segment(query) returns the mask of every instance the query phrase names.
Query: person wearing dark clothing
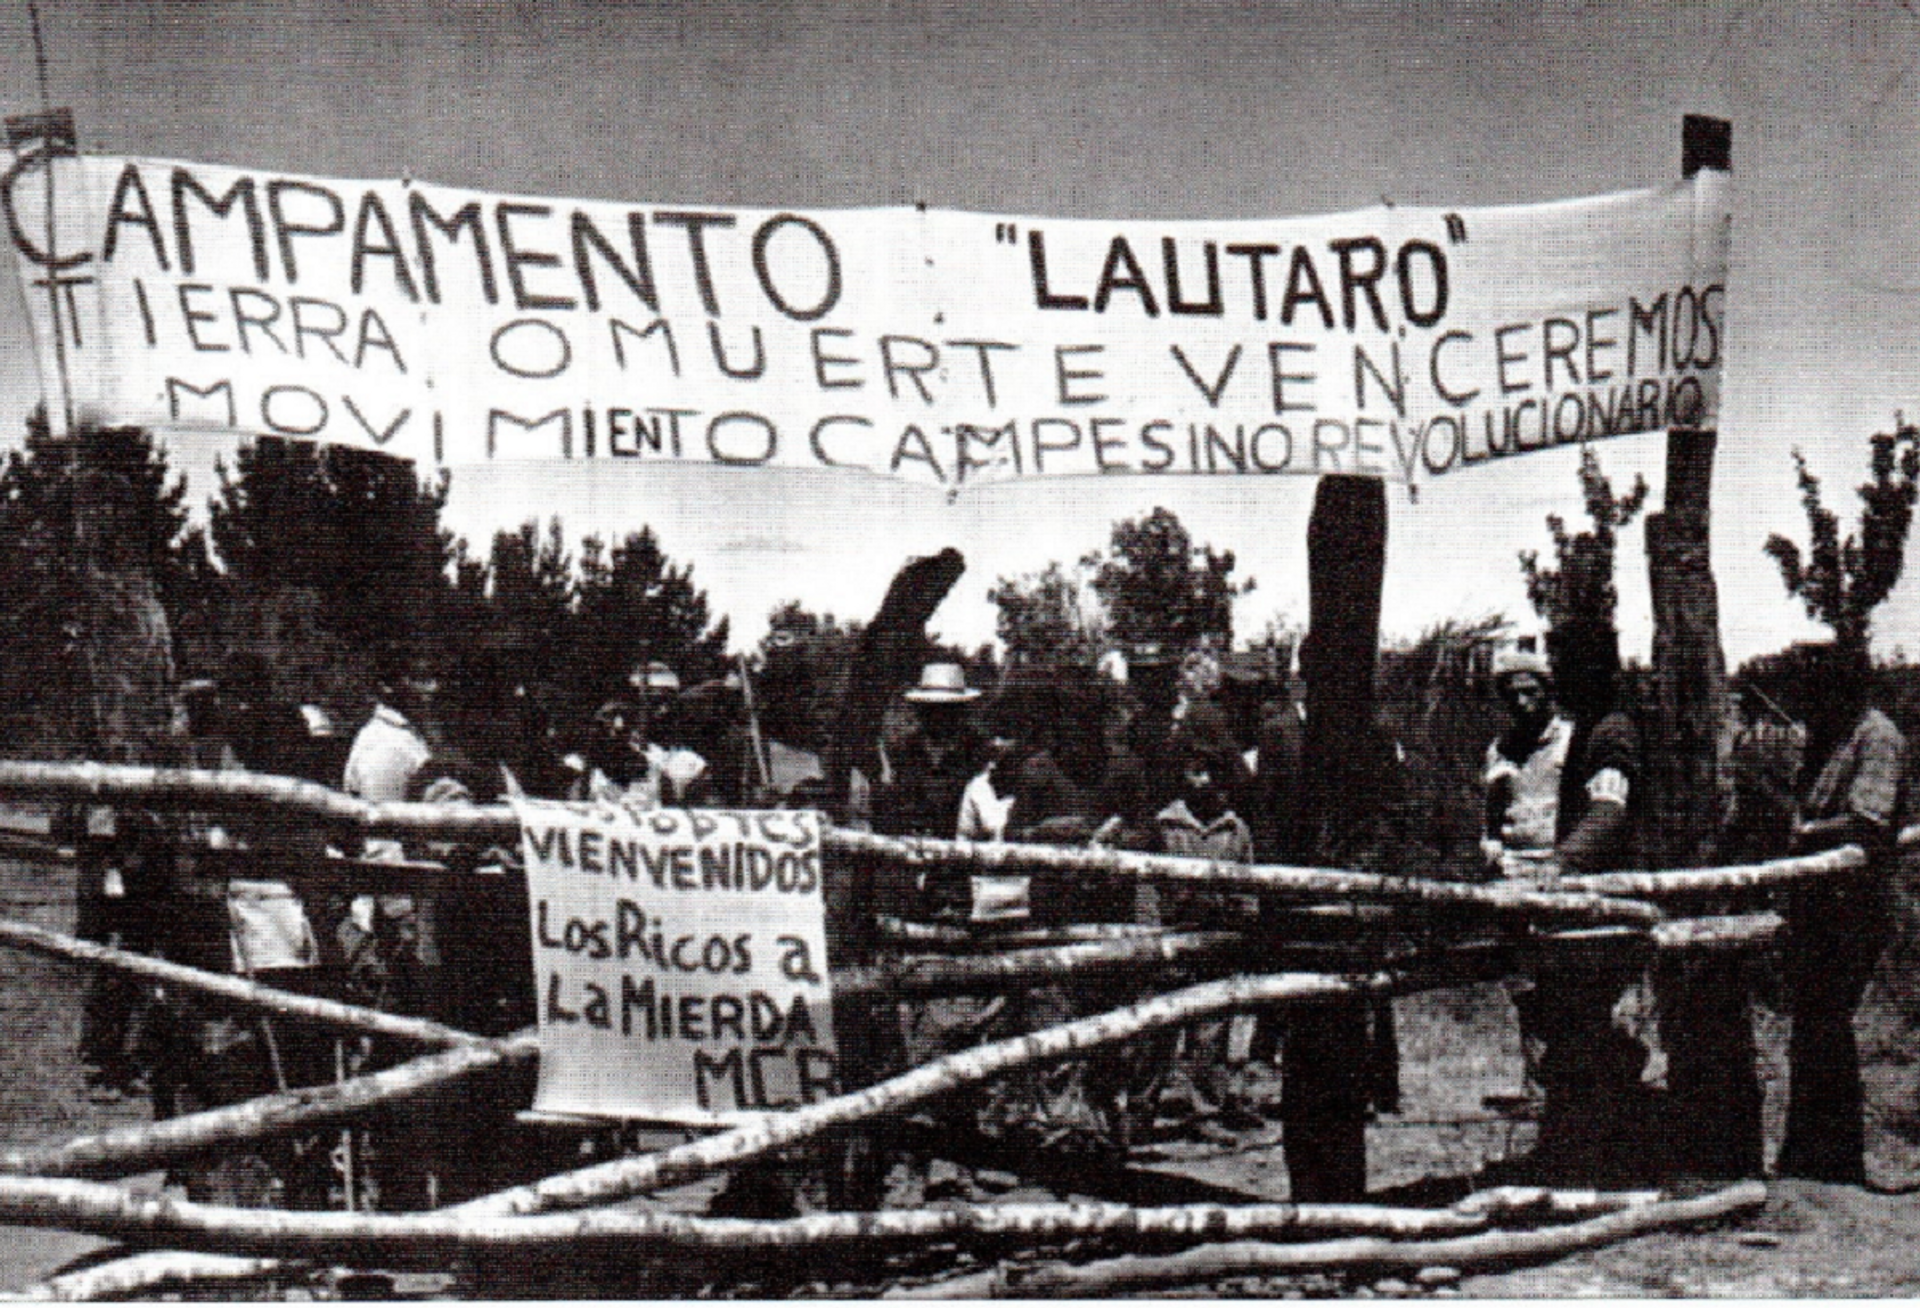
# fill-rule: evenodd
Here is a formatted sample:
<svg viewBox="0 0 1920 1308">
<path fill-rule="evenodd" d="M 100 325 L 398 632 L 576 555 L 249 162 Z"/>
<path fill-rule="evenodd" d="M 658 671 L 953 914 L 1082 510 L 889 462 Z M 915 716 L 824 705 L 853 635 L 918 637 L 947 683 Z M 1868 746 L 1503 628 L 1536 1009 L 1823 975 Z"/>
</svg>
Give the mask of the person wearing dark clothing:
<svg viewBox="0 0 1920 1308">
<path fill-rule="evenodd" d="M 994 707 L 994 734 L 1011 742 L 1005 762 L 1012 796 L 1005 833 L 1008 841 L 1101 848 L 1145 848 L 1155 838 L 1143 769 L 1122 743 L 1129 724 L 1131 703 L 1119 689 L 1089 671 L 1019 671 L 1002 687 Z M 1161 1071 L 1151 1047 L 1130 1044 L 1062 1065 L 1042 1075 L 1031 1120 L 1020 1127 L 1103 1150 L 1123 1148 L 1141 1124 L 1137 1116 L 1152 1103 L 1152 1088 Z M 1035 872 L 1029 882 L 1030 920 L 1037 927 L 1136 922 L 1141 901 L 1132 878 L 1084 873 Z M 1030 994 L 1025 1024 L 1036 1029 L 1123 1006 L 1140 997 L 1138 983 L 1124 979 L 1096 979 L 1067 987 L 1044 985 Z"/>
<path fill-rule="evenodd" d="M 1013 797 L 1006 826 L 1010 841 L 1142 850 L 1153 843 L 1155 805 L 1145 767 L 1128 742 L 1136 718 L 1124 691 L 1091 675 L 1063 671 L 1052 677 L 1025 675 L 1002 693 L 1001 714 L 1009 720 L 1002 730 L 1015 743 L 1005 764 Z M 1140 901 L 1133 881 L 1122 877 L 1041 872 L 1031 878 L 1031 912 L 1035 925 L 1137 921 Z"/>
<path fill-rule="evenodd" d="M 1299 703 L 1285 687 L 1275 687 L 1275 693 L 1261 702 L 1252 761 L 1254 801 L 1249 805 L 1257 861 L 1272 864 L 1297 864 L 1302 857 L 1301 806 L 1301 763 L 1304 746 L 1304 723 Z"/>
<path fill-rule="evenodd" d="M 1789 1097 L 1786 1132 L 1778 1164 L 1781 1174 L 1855 1186 L 1865 1184 L 1863 1092 L 1852 1018 L 1891 932 L 1890 861 L 1905 807 L 1906 741 L 1885 713 L 1867 704 L 1868 668 L 1864 651 L 1829 644 L 1814 651 L 1820 675 L 1808 679 L 1818 694 L 1801 707 L 1808 719 L 1808 759 L 1819 764 L 1794 831 L 1793 852 L 1809 853 L 1852 843 L 1865 850 L 1869 862 L 1857 875 L 1800 882 L 1788 894 L 1785 978 L 1792 1023 L 1789 1050 Z"/>
<path fill-rule="evenodd" d="M 83 810 L 77 841 L 76 935 L 86 940 L 136 952 L 154 953 L 160 944 L 161 907 L 173 880 L 172 850 L 163 822 L 148 813 L 95 808 Z M 118 969 L 95 968 L 88 980 L 83 999 L 78 1053 L 84 1068 L 90 1097 L 100 1102 L 114 1102 L 141 1089 L 145 1038 L 140 1029 L 151 987 Z"/>
<path fill-rule="evenodd" d="M 177 862 L 164 919 L 164 951 L 171 960 L 214 973 L 238 974 L 273 988 L 338 998 L 338 978 L 322 969 L 317 938 L 294 884 L 324 857 L 323 837 L 306 823 L 192 813 L 177 823 Z M 293 1020 L 269 1018 L 180 990 L 171 994 L 155 1022 L 155 1111 L 161 1117 L 196 1112 L 288 1089 L 325 1084 L 336 1076 L 331 1033 Z M 189 685 L 185 761 L 193 766 L 319 781 L 319 758 L 307 719 L 295 703 L 273 695 L 271 667 L 259 656 L 238 654 L 218 682 Z M 198 1159 L 184 1166 L 181 1178 L 190 1197 L 207 1201 L 325 1208 L 332 1184 L 329 1135 L 285 1137 L 225 1157 Z"/>
<path fill-rule="evenodd" d="M 1640 1079 L 1648 1057 L 1645 1047 L 1615 1024 L 1614 1011 L 1623 993 L 1641 979 L 1647 960 L 1633 942 L 1607 933 L 1545 934 L 1536 940 L 1536 989 L 1524 998 L 1523 1024 L 1541 1035 L 1540 1075 L 1545 1095 L 1533 1164 L 1548 1177 L 1578 1184 L 1625 1183 L 1646 1173 L 1650 1102 Z M 1638 727 L 1618 703 L 1618 638 L 1610 625 L 1567 623 L 1548 634 L 1548 649 L 1558 700 L 1574 724 L 1558 786 L 1553 856 L 1542 871 L 1549 881 L 1560 871 L 1590 874 L 1629 865 L 1634 856 L 1644 773 Z"/>
<path fill-rule="evenodd" d="M 1243 780 L 1244 764 L 1237 749 L 1211 714 L 1189 713 L 1171 741 L 1181 790 L 1156 816 L 1160 852 L 1174 856 L 1245 865 L 1253 859 L 1253 837 L 1250 825 L 1233 807 L 1231 793 Z M 1237 1027 L 1251 1027 L 1261 1014 L 1257 1011 L 1198 1022 L 1159 1041 L 1192 1103 L 1195 1118 L 1187 1124 L 1204 1138 L 1211 1132 L 1247 1129 L 1261 1125 L 1245 1093 L 1246 1058 L 1235 1056 L 1233 1035 Z M 1157 906 L 1160 925 L 1192 929 L 1247 930 L 1257 925 L 1258 907 L 1252 894 L 1174 883 L 1161 888 Z"/>
</svg>

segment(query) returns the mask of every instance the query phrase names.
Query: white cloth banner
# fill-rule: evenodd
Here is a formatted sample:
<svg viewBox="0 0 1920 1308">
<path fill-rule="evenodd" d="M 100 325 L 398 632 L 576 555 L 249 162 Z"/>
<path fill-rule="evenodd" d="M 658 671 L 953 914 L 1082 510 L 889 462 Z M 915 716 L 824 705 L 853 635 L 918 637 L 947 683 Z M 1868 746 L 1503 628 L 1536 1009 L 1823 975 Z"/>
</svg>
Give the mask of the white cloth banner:
<svg viewBox="0 0 1920 1308">
<path fill-rule="evenodd" d="M 1542 447 L 1715 421 L 1729 230 L 1725 174 L 1706 172 L 1666 187 L 1547 204 L 1459 210 L 1395 206 L 1315 218 L 1165 222 L 1043 218 L 901 208 L 802 211 L 643 205 L 506 196 L 403 181 L 345 181 L 149 159 L 60 157 L 53 165 L 51 244 L 47 160 L 29 152 L 4 181 L 10 224 L 52 398 L 63 361 L 76 414 L 96 421 L 284 435 L 374 447 L 431 464 L 522 458 L 676 460 L 741 466 L 850 467 L 956 488 L 978 480 L 1099 473 L 1238 475 L 1360 473 L 1407 481 Z"/>
<path fill-rule="evenodd" d="M 542 1054 L 534 1108 L 543 1112 L 711 1125 L 820 1100 L 836 1093 L 836 1057 L 826 953 L 818 813 L 801 811 L 633 810 L 615 804 L 573 804 L 515 799 L 529 888 L 531 942 Z"/>
</svg>

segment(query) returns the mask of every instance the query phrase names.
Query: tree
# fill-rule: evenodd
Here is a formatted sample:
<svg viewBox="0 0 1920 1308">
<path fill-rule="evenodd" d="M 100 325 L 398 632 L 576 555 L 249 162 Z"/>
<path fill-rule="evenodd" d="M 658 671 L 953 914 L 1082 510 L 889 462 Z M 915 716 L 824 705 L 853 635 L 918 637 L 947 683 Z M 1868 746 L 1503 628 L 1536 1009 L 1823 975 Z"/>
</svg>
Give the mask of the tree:
<svg viewBox="0 0 1920 1308">
<path fill-rule="evenodd" d="M 515 672 L 528 681 L 546 681 L 558 673 L 566 659 L 566 637 L 572 626 L 575 577 L 560 518 L 550 518 L 544 535 L 535 520 L 528 519 L 513 531 L 496 531 L 484 570 L 486 630 L 491 643 L 510 653 Z"/>
<path fill-rule="evenodd" d="M 1800 449 L 1792 451 L 1810 538 L 1805 558 L 1796 543 L 1779 534 L 1770 535 L 1763 548 L 1778 565 L 1787 594 L 1800 598 L 1810 617 L 1832 629 L 1839 644 L 1864 651 L 1869 637 L 1872 610 L 1886 598 L 1902 574 L 1905 547 L 1920 486 L 1920 429 L 1895 418 L 1895 431 L 1869 437 L 1869 479 L 1856 489 L 1862 503 L 1857 533 L 1840 540 L 1838 516 L 1823 505 L 1820 480 L 1811 473 Z"/>
<path fill-rule="evenodd" d="M 1012 666 L 1054 666 L 1092 663 L 1098 655 L 1102 635 L 1100 617 L 1082 606 L 1080 582 L 1055 561 L 1038 573 L 1012 578 L 1001 578 L 987 594 L 998 610 L 996 630 Z"/>
<path fill-rule="evenodd" d="M 1170 651 L 1185 651 L 1206 635 L 1218 636 L 1222 649 L 1231 644 L 1233 598 L 1254 588 L 1252 579 L 1237 585 L 1232 579 L 1234 553 L 1196 545 L 1173 511 L 1157 507 L 1144 518 L 1123 520 L 1113 527 L 1108 552 L 1088 554 L 1081 564 L 1093 571 L 1090 584 L 1105 606 L 1110 636 L 1127 645 L 1157 644 Z"/>
<path fill-rule="evenodd" d="M 186 527 L 185 482 L 171 476 L 164 450 L 146 430 L 130 427 L 82 428 L 67 440 L 52 439 L 42 410 L 29 417 L 25 450 L 10 453 L 0 479 L 0 651 L 5 653 L 0 678 L 15 716 L 14 730 L 56 745 L 77 746 L 102 727 L 100 697 L 110 679 L 125 693 L 108 697 L 148 721 L 164 720 L 172 665 L 170 613 L 190 603 L 203 571 L 194 564 L 197 541 Z"/>
<path fill-rule="evenodd" d="M 676 567 L 666 558 L 650 526 L 629 535 L 609 552 L 597 536 L 582 540 L 575 604 L 575 635 L 571 643 L 577 657 L 573 677 L 586 693 L 610 693 L 623 686 L 632 667 L 652 661 L 667 662 L 686 685 L 718 675 L 725 667 L 729 625 L 725 617 L 711 627 L 707 595 L 692 584 L 692 566 Z"/>
<path fill-rule="evenodd" d="M 816 614 L 794 599 L 778 605 L 768 616 L 769 631 L 761 642 L 754 691 L 764 734 L 789 746 L 820 752 L 825 750 L 860 640 L 862 623 L 843 623 L 830 613 Z"/>
<path fill-rule="evenodd" d="M 1614 580 L 1617 535 L 1644 509 L 1649 489 L 1643 477 L 1636 475 L 1633 488 L 1624 496 L 1616 497 L 1593 449 L 1583 449 L 1578 473 L 1590 529 L 1570 535 L 1563 518 L 1556 514 L 1545 519 L 1554 544 L 1555 565 L 1543 567 L 1537 551 L 1521 551 L 1519 558 L 1530 601 L 1541 618 L 1554 627 L 1583 622 L 1612 627 L 1618 598 Z"/>
<path fill-rule="evenodd" d="M 217 464 L 222 487 L 210 504 L 210 537 L 242 611 L 231 616 L 230 628 L 243 634 L 251 624 L 247 611 L 287 590 L 306 590 L 318 597 L 319 623 L 353 650 L 367 651 L 393 642 L 424 651 L 444 646 L 445 602 L 453 587 L 448 572 L 456 554 L 453 538 L 439 523 L 449 484 L 448 473 L 423 482 L 410 464 L 373 451 L 264 437 L 237 450 L 235 470 Z"/>
</svg>

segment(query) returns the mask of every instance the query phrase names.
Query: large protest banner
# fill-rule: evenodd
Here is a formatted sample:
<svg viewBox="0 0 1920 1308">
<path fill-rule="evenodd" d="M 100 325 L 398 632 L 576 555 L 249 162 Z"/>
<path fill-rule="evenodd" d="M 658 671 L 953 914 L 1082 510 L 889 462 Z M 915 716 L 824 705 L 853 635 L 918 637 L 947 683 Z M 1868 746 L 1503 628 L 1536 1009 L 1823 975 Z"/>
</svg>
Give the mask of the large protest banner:
<svg viewBox="0 0 1920 1308">
<path fill-rule="evenodd" d="M 676 460 L 740 466 L 851 467 L 952 487 L 987 479 L 1099 473 L 1240 475 L 1360 473 L 1408 481 L 1547 446 L 1715 421 L 1729 231 L 1724 174 L 1709 171 L 1670 186 L 1549 204 L 1457 210 L 1392 206 L 1327 217 L 1224 221 L 1103 221 L 896 208 L 797 211 L 541 199 L 398 181 L 346 181 L 150 159 L 54 157 L 27 148 L 0 187 L 53 395 L 63 360 L 76 412 L 94 420 L 318 438 L 444 464 L 518 458 Z"/>
<path fill-rule="evenodd" d="M 615 804 L 569 804 L 518 799 L 530 903 L 530 929 L 542 1045 L 536 1111 L 708 1125 L 827 1098 L 836 1092 L 836 1057 L 827 969 L 818 813 L 799 811 L 660 810 L 633 812 Z"/>
</svg>

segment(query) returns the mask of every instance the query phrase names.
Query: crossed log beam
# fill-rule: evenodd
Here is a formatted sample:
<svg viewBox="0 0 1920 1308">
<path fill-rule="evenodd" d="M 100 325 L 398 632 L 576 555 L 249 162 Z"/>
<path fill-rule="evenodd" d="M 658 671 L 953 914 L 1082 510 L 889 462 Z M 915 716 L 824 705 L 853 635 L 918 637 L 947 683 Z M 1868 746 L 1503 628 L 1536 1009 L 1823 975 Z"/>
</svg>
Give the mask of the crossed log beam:
<svg viewBox="0 0 1920 1308">
<path fill-rule="evenodd" d="M 1391 1209 L 1257 1205 L 1242 1208 L 1207 1205 L 1135 1210 L 1113 1205 L 1040 1205 L 893 1214 L 853 1214 L 759 1223 L 633 1213 L 578 1212 L 690 1181 L 1023 1066 L 1052 1061 L 1252 1003 L 1311 1003 L 1380 987 L 1386 979 L 1285 975 L 1213 981 L 1042 1031 L 951 1055 L 862 1090 L 765 1118 L 660 1153 L 599 1164 L 429 1214 L 382 1216 L 222 1209 L 52 1177 L 0 1178 L 0 1221 L 78 1229 L 141 1243 L 157 1242 L 225 1255 L 232 1262 L 192 1263 L 202 1274 L 226 1271 L 253 1279 L 274 1270 L 257 1256 L 388 1266 L 438 1265 L 461 1253 L 611 1245 L 627 1252 L 652 1248 L 814 1253 L 852 1246 L 868 1249 L 935 1238 L 969 1244 L 1042 1243 L 1100 1235 L 1151 1241 L 1311 1239 L 1336 1232 L 1394 1245 L 1405 1236 L 1460 1238 L 1504 1206 L 1499 1198 L 1456 1212 L 1404 1214 Z"/>
<path fill-rule="evenodd" d="M 448 1223 L 530 1248 L 570 1227 L 619 1244 L 785 1248 L 932 1238 L 917 1222 L 952 1222 L 938 1238 L 991 1241 L 1024 1221 L 1026 1240 L 1051 1230 L 1097 1234 L 1105 1222 L 1130 1236 L 1197 1223 L 1210 1235 L 1235 1241 L 1175 1256 L 1173 1262 L 1021 1282 L 1016 1292 L 1041 1294 L 1173 1282 L 1200 1269 L 1392 1265 L 1421 1243 L 1473 1252 L 1460 1242 L 1488 1238 L 1490 1259 L 1548 1256 L 1555 1245 L 1511 1239 L 1512 1232 L 1459 1233 L 1381 1253 L 1383 1230 L 1341 1228 L 1363 1238 L 1271 1255 L 1275 1232 L 1310 1233 L 1327 1215 L 1259 1205 L 1232 1219 L 1131 1208 L 966 1216 L 867 1214 L 752 1232 L 653 1215 L 585 1213 L 536 1231 L 521 1224 L 617 1202 L 734 1166 L 1023 1066 L 1065 1058 L 1146 1032 L 1253 1005 L 1307 1002 L 1396 985 L 1394 976 L 1282 975 L 1214 980 L 1119 1010 L 946 1057 L 870 1088 L 751 1123 L 660 1153 L 568 1172 L 430 1215 L 245 1214 L 230 1220 L 222 1210 L 133 1198 L 68 1177 L 141 1170 L 218 1145 L 349 1120 L 376 1105 L 424 1094 L 455 1079 L 538 1057 L 533 1033 L 492 1041 L 440 1025 L 297 995 L 102 947 L 22 924 L 0 922 L 0 943 L 112 967 L 306 1020 L 419 1041 L 441 1051 L 378 1074 L 44 1148 L 0 1153 L 0 1172 L 33 1173 L 32 1180 L 0 1180 L 0 1220 L 57 1225 L 222 1252 L 211 1262 L 192 1254 L 195 1275 L 270 1274 L 274 1260 L 231 1255 L 263 1251 L 307 1260 L 372 1243 L 383 1266 L 400 1257 L 382 1243 L 440 1249 Z M 1866 860 L 1855 848 L 1739 868 L 1566 877 L 1551 885 L 1471 885 L 1320 869 L 1236 865 L 1118 852 L 891 838 L 828 828 L 823 842 L 842 855 L 980 872 L 1063 871 L 1205 883 L 1313 902 L 1335 899 L 1475 908 L 1504 917 L 1642 933 L 1664 948 L 1745 947 L 1779 928 L 1772 914 L 1672 920 L 1653 901 L 1856 872 Z M 518 835 L 507 806 L 368 804 L 312 783 L 248 773 L 0 761 L 0 792 L 207 812 L 293 811 L 337 830 L 491 843 Z M 1209 958 L 1241 940 L 1233 933 L 1118 933 L 1106 938 L 1045 941 L 983 957 L 908 960 L 836 975 L 836 992 L 959 993 L 1082 971 Z M 98 1268 L 98 1283 L 138 1288 L 138 1275 Z M 1725 1213 L 1756 1202 L 1749 1186 L 1722 1194 Z M 1586 1239 L 1620 1238 L 1607 1215 Z M 306 1225 L 315 1221 L 374 1223 L 345 1231 Z M 153 1275 L 176 1275 L 184 1263 L 160 1260 Z M 1920 846 L 1919 826 L 1902 833 L 1902 845 Z M 1697 1220 L 1688 1200 L 1674 1220 Z"/>
<path fill-rule="evenodd" d="M 445 1267 L 454 1258 L 485 1253 L 583 1252 L 724 1255 L 740 1258 L 805 1250 L 827 1257 L 945 1243 L 975 1249 L 1045 1246 L 1092 1239 L 1125 1241 L 1132 1248 L 1233 1240 L 1302 1241 L 1357 1235 L 1395 1241 L 1468 1235 L 1499 1228 L 1553 1224 L 1645 1208 L 1662 1200 L 1659 1192 L 1480 1192 L 1447 1209 L 1361 1204 L 1188 1204 L 1138 1208 L 1097 1202 L 966 1205 L 873 1213 L 824 1213 L 778 1220 L 711 1218 L 656 1211 L 607 1210 L 483 1219 L 451 1212 L 406 1215 L 253 1209 L 200 1204 L 166 1195 L 138 1195 L 95 1182 L 0 1177 L 0 1211 L 10 1223 L 35 1222 L 141 1245 L 162 1244 L 194 1252 L 220 1251 L 234 1257 L 276 1257 L 393 1269 Z"/>
<path fill-rule="evenodd" d="M 1471 884 L 1330 869 L 1230 864 L 1132 852 L 894 837 L 831 827 L 822 832 L 826 849 L 845 855 L 896 860 L 913 867 L 971 871 L 984 874 L 1048 871 L 1135 877 L 1158 881 L 1191 882 L 1312 901 L 1362 900 L 1480 908 L 1500 913 L 1653 926 L 1666 916 L 1652 904 L 1620 897 L 1629 893 L 1648 898 L 1742 889 L 1851 871 L 1865 862 L 1854 848 L 1742 867 L 1565 877 L 1552 884 Z M 149 808 L 220 812 L 302 814 L 323 826 L 365 834 L 495 843 L 517 841 L 518 825 L 509 805 L 369 803 L 310 781 L 252 773 L 102 764 L 0 760 L 0 793 Z M 1901 834 L 1903 847 L 1920 847 L 1920 824 Z"/>
</svg>

